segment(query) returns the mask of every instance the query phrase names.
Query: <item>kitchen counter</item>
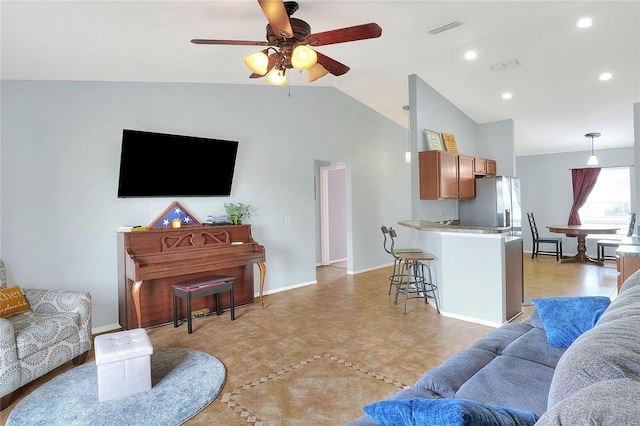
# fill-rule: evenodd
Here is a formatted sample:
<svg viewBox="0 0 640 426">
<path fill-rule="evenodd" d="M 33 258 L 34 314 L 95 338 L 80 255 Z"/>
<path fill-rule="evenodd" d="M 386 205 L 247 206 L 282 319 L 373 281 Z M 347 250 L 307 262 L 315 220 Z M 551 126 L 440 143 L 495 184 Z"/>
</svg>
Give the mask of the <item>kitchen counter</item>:
<svg viewBox="0 0 640 426">
<path fill-rule="evenodd" d="M 509 232 L 510 228 L 506 227 L 492 227 L 468 225 L 460 225 L 448 224 L 437 222 L 433 222 L 421 220 L 405 220 L 403 221 L 399 221 L 398 224 L 414 229 L 423 231 L 442 232 L 468 233 L 489 234 L 500 234 Z"/>
<path fill-rule="evenodd" d="M 481 226 L 468 226 L 418 220 L 404 220 L 397 223 L 408 228 L 409 241 L 402 245 L 421 248 L 434 256 L 434 260 L 429 262 L 435 283 L 438 287 L 441 314 L 445 316 L 496 327 L 521 314 L 521 306 L 523 299 L 523 275 L 522 236 L 512 236 L 509 228 Z"/>
</svg>

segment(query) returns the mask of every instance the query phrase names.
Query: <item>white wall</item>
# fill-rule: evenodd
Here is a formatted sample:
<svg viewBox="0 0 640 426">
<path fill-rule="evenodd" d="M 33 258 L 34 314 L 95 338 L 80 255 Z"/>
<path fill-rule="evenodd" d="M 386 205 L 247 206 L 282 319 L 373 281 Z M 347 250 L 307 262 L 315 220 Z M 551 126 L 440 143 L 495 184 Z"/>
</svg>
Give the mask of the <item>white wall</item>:
<svg viewBox="0 0 640 426">
<path fill-rule="evenodd" d="M 339 168 L 341 169 L 328 170 L 327 180 L 329 197 L 328 202 L 328 210 L 329 216 L 328 220 L 329 228 L 329 261 L 331 262 L 347 258 L 346 239 L 347 232 L 346 225 L 346 213 L 347 209 L 346 198 L 346 168 Z"/>
<path fill-rule="evenodd" d="M 116 228 L 123 225 L 147 225 L 173 201 L 178 201 L 202 221 L 207 214 L 222 214 L 224 202 L 242 202 L 252 204 L 253 237 L 266 248 L 267 268 L 266 293 L 315 281 L 316 247 L 316 210 L 313 185 L 315 159 L 348 163 L 348 238 L 353 239 L 348 248 L 352 270 L 359 272 L 389 263 L 388 255 L 382 250 L 379 226 L 410 217 L 410 166 L 403 162 L 408 131 L 333 88 L 274 87 L 267 85 L 240 85 L 139 83 L 2 81 L 1 101 L 2 139 L 0 186 L 0 250 L 8 269 L 9 281 L 28 287 L 91 291 L 93 298 L 93 327 L 117 323 Z M 236 140 L 240 143 L 231 197 L 215 198 L 118 199 L 116 195 L 122 128 Z M 167 167 L 158 173 L 173 178 L 168 154 Z M 293 217 L 293 224 L 284 225 L 285 214 Z"/>
</svg>

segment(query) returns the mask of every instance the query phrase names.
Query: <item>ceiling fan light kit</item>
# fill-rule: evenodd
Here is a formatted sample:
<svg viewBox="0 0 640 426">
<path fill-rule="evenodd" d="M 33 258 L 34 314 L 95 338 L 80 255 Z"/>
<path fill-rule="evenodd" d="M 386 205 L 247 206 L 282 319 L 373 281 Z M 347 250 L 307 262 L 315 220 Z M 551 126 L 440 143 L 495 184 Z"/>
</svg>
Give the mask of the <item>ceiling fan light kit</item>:
<svg viewBox="0 0 640 426">
<path fill-rule="evenodd" d="M 203 39 L 191 39 L 193 44 L 242 45 L 266 46 L 268 48 L 244 57 L 244 63 L 252 72 L 249 78 L 258 78 L 266 75 L 266 81 L 273 84 L 282 85 L 287 85 L 285 74 L 287 69 L 307 70 L 309 83 L 330 73 L 336 76 L 342 75 L 349 71 L 349 67 L 317 51 L 308 46 L 321 46 L 381 37 L 382 31 L 381 26 L 371 23 L 311 34 L 311 26 L 304 21 L 290 16 L 299 8 L 297 3 L 292 1 L 272 0 L 257 0 L 268 21 L 266 28 L 266 41 L 219 40 Z M 271 49 L 274 53 L 269 55 Z"/>
<path fill-rule="evenodd" d="M 280 69 L 274 68 L 266 75 L 266 81 L 272 84 L 280 86 L 287 86 L 287 82 L 285 74 L 285 69 Z"/>
<path fill-rule="evenodd" d="M 291 61 L 291 65 L 296 69 L 302 70 L 306 70 L 310 68 L 317 63 L 317 56 L 316 52 L 312 49 L 305 45 L 297 45 L 294 49 L 292 53 Z"/>
<path fill-rule="evenodd" d="M 324 76 L 330 72 L 320 64 L 318 63 L 317 63 L 307 70 L 308 82 L 312 82 Z"/>
<path fill-rule="evenodd" d="M 268 49 L 264 49 L 266 50 L 259 51 L 245 57 L 244 60 L 245 65 L 254 73 L 261 75 L 265 75 L 267 73 L 269 60 L 267 55 Z"/>
</svg>

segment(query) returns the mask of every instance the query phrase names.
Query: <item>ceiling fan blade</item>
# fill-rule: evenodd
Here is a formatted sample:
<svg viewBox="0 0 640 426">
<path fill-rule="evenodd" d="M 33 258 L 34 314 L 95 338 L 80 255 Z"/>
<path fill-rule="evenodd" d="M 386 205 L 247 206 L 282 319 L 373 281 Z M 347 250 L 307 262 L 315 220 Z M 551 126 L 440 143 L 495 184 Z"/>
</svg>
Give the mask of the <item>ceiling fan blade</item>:
<svg viewBox="0 0 640 426">
<path fill-rule="evenodd" d="M 321 64 L 324 68 L 332 74 L 336 76 L 342 75 L 346 73 L 351 69 L 347 66 L 319 52 L 315 52 L 317 53 L 317 63 Z"/>
<path fill-rule="evenodd" d="M 266 76 L 276 64 L 278 61 L 278 53 L 272 53 L 272 54 L 268 56 L 268 60 L 267 71 L 264 75 L 253 73 L 248 77 L 250 78 L 260 78 Z"/>
<path fill-rule="evenodd" d="M 258 1 L 274 33 L 279 35 L 284 38 L 290 38 L 293 36 L 293 32 L 286 9 L 282 0 L 258 0 Z"/>
<path fill-rule="evenodd" d="M 305 40 L 312 46 L 320 46 L 332 44 L 341 43 L 380 37 L 382 33 L 382 29 L 377 23 L 369 23 L 366 24 L 338 29 L 324 32 L 306 35 Z"/>
<path fill-rule="evenodd" d="M 253 41 L 231 40 L 226 40 L 204 39 L 192 39 L 190 43 L 199 44 L 224 45 L 244 45 L 251 46 L 255 45 L 260 46 L 270 46 L 271 44 L 265 41 Z"/>
</svg>

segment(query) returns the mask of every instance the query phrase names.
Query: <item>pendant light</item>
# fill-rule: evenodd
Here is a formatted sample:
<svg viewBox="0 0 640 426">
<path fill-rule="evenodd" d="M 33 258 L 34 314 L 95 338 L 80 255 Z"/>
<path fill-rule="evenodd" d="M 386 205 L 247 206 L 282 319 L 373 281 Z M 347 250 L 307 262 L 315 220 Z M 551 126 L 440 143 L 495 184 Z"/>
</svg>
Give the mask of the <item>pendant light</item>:
<svg viewBox="0 0 640 426">
<path fill-rule="evenodd" d="M 407 163 L 411 163 L 411 152 L 410 139 L 408 139 L 408 145 L 407 150 L 405 153 L 405 162 Z M 405 105 L 401 108 L 404 109 L 402 110 L 409 111 L 410 107 L 409 105 Z"/>
<path fill-rule="evenodd" d="M 599 164 L 598 160 L 594 153 L 594 138 L 601 136 L 601 134 L 597 132 L 593 132 L 585 134 L 585 137 L 590 137 L 591 139 L 591 155 L 588 160 L 587 165 L 591 166 L 595 166 Z"/>
</svg>

